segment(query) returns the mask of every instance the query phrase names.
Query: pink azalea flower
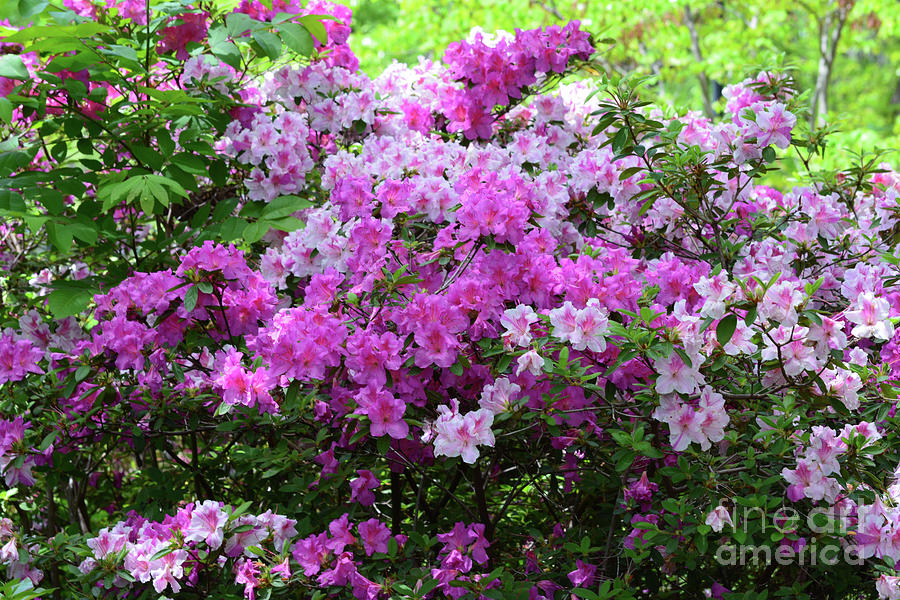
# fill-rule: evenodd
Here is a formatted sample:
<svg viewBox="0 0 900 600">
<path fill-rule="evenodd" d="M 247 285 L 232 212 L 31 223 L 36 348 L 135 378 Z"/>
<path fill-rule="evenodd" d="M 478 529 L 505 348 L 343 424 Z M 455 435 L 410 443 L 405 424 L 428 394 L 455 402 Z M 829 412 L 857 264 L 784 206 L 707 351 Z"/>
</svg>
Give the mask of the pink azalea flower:
<svg viewBox="0 0 900 600">
<path fill-rule="evenodd" d="M 365 506 L 371 506 L 375 501 L 375 495 L 371 490 L 378 488 L 381 484 L 372 472 L 368 470 L 357 470 L 358 477 L 354 479 L 350 482 L 351 492 L 351 501 L 356 501 Z"/>
<path fill-rule="evenodd" d="M 409 425 L 402 419 L 406 409 L 406 404 L 403 400 L 395 398 L 388 390 L 378 389 L 371 385 L 362 389 L 357 396 L 361 412 L 369 417 L 370 423 L 370 432 L 372 436 L 377 437 L 388 435 L 395 439 L 405 439 L 409 433 Z"/>
<path fill-rule="evenodd" d="M 845 315 L 849 321 L 856 324 L 850 333 L 861 338 L 874 338 L 880 340 L 890 340 L 894 331 L 894 325 L 888 318 L 890 314 L 890 304 L 886 299 L 877 297 L 871 292 L 864 292 L 854 301 L 855 310 L 846 311 Z"/>
<path fill-rule="evenodd" d="M 261 582 L 258 577 L 260 573 L 259 565 L 255 561 L 242 558 L 235 565 L 235 583 L 239 584 L 244 583 L 244 595 L 249 600 L 255 600 L 255 588 L 259 586 Z"/>
<path fill-rule="evenodd" d="M 274 575 L 280 575 L 284 581 L 290 580 L 291 576 L 291 572 L 289 564 L 289 561 L 286 557 L 282 562 L 275 566 L 271 568 L 270 573 Z"/>
<path fill-rule="evenodd" d="M 900 577 L 896 576 L 892 576 L 885 574 L 881 574 L 879 578 L 876 582 L 876 590 L 879 594 L 879 598 L 883 600 L 900 600 Z"/>
<path fill-rule="evenodd" d="M 668 358 L 654 360 L 654 367 L 658 374 L 655 385 L 656 392 L 662 395 L 677 392 L 684 394 L 690 394 L 695 392 L 704 379 L 696 367 L 686 365 L 677 353 L 672 353 Z"/>
<path fill-rule="evenodd" d="M 388 541 L 390 537 L 390 530 L 382 523 L 377 519 L 373 518 L 358 524 L 359 536 L 363 543 L 365 552 L 367 556 L 371 556 L 374 552 L 386 553 L 388 549 Z"/>
<path fill-rule="evenodd" d="M 476 461 L 480 454 L 478 444 L 494 446 L 494 435 L 490 428 L 493 422 L 493 413 L 484 409 L 480 409 L 464 415 L 454 414 L 448 418 L 440 419 L 434 425 L 437 435 L 434 441 L 434 456 L 461 457 L 464 462 L 472 464 Z"/>
<path fill-rule="evenodd" d="M 718 505 L 709 512 L 705 520 L 705 524 L 711 527 L 714 532 L 721 532 L 725 524 L 727 524 L 734 528 L 734 524 L 731 516 L 727 509 L 723 505 Z"/>
<path fill-rule="evenodd" d="M 576 559 L 576 569 L 568 573 L 567 576 L 573 586 L 581 588 L 590 588 L 594 581 L 597 567 L 588 563 L 586 563 L 579 559 Z"/>
<path fill-rule="evenodd" d="M 195 507 L 191 515 L 190 525 L 184 532 L 186 541 L 205 541 L 212 551 L 218 549 L 222 544 L 224 533 L 224 527 L 228 520 L 228 516 L 222 508 L 221 503 L 213 501 L 205 501 Z"/>
<path fill-rule="evenodd" d="M 545 363 L 544 359 L 534 350 L 531 350 L 518 357 L 516 375 L 520 375 L 523 371 L 527 371 L 536 376 L 542 375 L 543 367 Z"/>
</svg>

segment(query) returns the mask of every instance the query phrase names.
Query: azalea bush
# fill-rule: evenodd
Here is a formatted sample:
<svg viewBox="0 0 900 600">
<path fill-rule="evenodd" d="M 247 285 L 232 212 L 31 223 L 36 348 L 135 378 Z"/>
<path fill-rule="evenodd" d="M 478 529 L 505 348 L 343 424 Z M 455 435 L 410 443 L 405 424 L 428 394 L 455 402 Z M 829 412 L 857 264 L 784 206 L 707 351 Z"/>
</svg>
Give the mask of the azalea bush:
<svg viewBox="0 0 900 600">
<path fill-rule="evenodd" d="M 651 106 L 640 95 L 642 80 L 573 80 L 604 49 L 578 24 L 487 35 L 480 32 L 450 46 L 442 61 L 392 65 L 374 79 L 360 73 L 350 43 L 351 10 L 329 2 L 247 1 L 226 13 L 207 3 L 66 0 L 62 6 L 22 0 L 20 10 L 45 24 L 2 33 L 0 114 L 6 140 L 0 150 L 0 319 L 0 566 L 5 574 L 2 598 L 453 598 L 900 598 L 900 441 L 896 432 L 900 256 L 897 252 L 900 178 L 878 155 L 850 157 L 838 172 L 815 172 L 809 165 L 827 151 L 828 130 L 810 130 L 805 93 L 786 75 L 765 71 L 726 88 L 722 121 Z M 809 168 L 792 190 L 765 185 L 788 154 Z"/>
</svg>

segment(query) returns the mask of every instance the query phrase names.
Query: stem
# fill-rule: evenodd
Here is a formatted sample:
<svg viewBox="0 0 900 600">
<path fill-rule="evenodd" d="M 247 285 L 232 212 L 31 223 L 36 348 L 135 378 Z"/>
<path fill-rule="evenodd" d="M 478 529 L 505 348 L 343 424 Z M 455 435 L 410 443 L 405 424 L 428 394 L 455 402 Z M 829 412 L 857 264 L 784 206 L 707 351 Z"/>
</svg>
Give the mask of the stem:
<svg viewBox="0 0 900 600">
<path fill-rule="evenodd" d="M 402 493 L 402 481 L 398 472 L 391 471 L 390 475 L 391 495 L 391 532 L 394 536 L 400 534 L 402 530 L 402 502 L 403 498 Z"/>
<path fill-rule="evenodd" d="M 473 465 L 470 469 L 472 474 L 472 483 L 480 520 L 485 526 L 485 535 L 489 542 L 493 537 L 493 523 L 487 508 L 485 493 L 485 484 L 481 470 L 477 466 Z"/>
<path fill-rule="evenodd" d="M 58 524 L 57 507 L 52 487 L 48 478 L 46 482 L 46 493 L 48 502 L 47 507 L 47 521 L 48 537 L 52 538 L 56 536 L 58 532 Z M 59 569 L 58 563 L 55 557 L 50 562 L 49 572 L 51 584 L 54 588 L 53 595 L 54 600 L 61 600 L 61 595 Z"/>
</svg>

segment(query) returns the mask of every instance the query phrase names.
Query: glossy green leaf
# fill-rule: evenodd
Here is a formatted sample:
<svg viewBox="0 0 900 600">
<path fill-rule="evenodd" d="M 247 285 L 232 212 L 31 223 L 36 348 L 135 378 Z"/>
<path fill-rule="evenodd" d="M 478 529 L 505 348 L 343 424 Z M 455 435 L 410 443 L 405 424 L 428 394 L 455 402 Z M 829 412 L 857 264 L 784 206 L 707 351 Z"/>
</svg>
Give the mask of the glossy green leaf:
<svg viewBox="0 0 900 600">
<path fill-rule="evenodd" d="M 282 54 L 282 40 L 276 35 L 266 31 L 257 31 L 252 34 L 253 39 L 260 47 L 265 55 L 271 60 L 275 60 Z"/>
<path fill-rule="evenodd" d="M 286 22 L 278 25 L 276 28 L 279 32 L 282 40 L 287 47 L 301 55 L 306 56 L 311 55 L 314 49 L 314 44 L 313 39 L 308 29 L 295 23 Z"/>
<path fill-rule="evenodd" d="M 196 306 L 198 299 L 198 288 L 195 286 L 190 286 L 187 290 L 185 294 L 184 301 L 184 307 L 188 312 L 192 311 Z"/>
<path fill-rule="evenodd" d="M 260 220 L 248 224 L 245 228 L 242 235 L 243 239 L 248 242 L 253 243 L 260 240 L 269 230 L 271 228 L 269 223 L 264 220 Z"/>
<path fill-rule="evenodd" d="M 23 80 L 29 79 L 30 75 L 21 58 L 17 55 L 12 54 L 8 54 L 0 57 L 0 77 L 4 77 L 12 79 Z"/>
<path fill-rule="evenodd" d="M 737 323 L 737 317 L 733 314 L 728 314 L 721 319 L 716 328 L 716 336 L 720 345 L 724 346 L 729 343 L 736 329 Z"/>
<path fill-rule="evenodd" d="M 327 32 L 322 21 L 323 15 L 307 15 L 297 19 L 321 45 L 327 44 Z"/>
</svg>

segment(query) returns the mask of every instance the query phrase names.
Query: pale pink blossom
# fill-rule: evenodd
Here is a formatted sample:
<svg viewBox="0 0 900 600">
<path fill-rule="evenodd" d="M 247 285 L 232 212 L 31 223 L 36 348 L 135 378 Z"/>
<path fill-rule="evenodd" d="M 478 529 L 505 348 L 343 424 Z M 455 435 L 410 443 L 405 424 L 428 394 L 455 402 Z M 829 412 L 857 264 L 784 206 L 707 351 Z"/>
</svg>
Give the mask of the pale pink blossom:
<svg viewBox="0 0 900 600">
<path fill-rule="evenodd" d="M 880 340 L 890 340 L 894 332 L 894 324 L 888 319 L 890 314 L 890 304 L 886 299 L 877 297 L 873 292 L 864 292 L 858 296 L 853 305 L 857 308 L 844 312 L 847 319 L 856 325 L 851 332 L 854 336 L 862 338 L 874 338 Z"/>
<path fill-rule="evenodd" d="M 704 303 L 700 310 L 700 315 L 704 317 L 710 317 L 714 319 L 719 319 L 725 314 L 726 304 L 730 299 L 736 289 L 735 283 L 728 282 L 727 272 L 722 272 L 710 278 L 703 276 L 693 285 L 695 291 L 704 299 Z"/>
<path fill-rule="evenodd" d="M 521 304 L 515 308 L 504 311 L 504 316 L 500 318 L 500 323 L 507 329 L 503 335 L 504 341 L 509 343 L 510 347 L 518 346 L 523 347 L 527 346 L 531 343 L 532 337 L 530 330 L 532 324 L 538 321 L 538 317 L 534 310 L 529 306 Z"/>
<path fill-rule="evenodd" d="M 883 600 L 900 600 L 900 577 L 896 576 L 892 576 L 882 573 L 876 583 L 876 590 L 879 594 L 879 598 Z"/>
<path fill-rule="evenodd" d="M 656 392 L 662 395 L 677 392 L 684 394 L 693 394 L 704 381 L 703 376 L 696 367 L 686 365 L 681 357 L 676 353 L 672 353 L 669 357 L 655 360 L 653 365 L 658 374 L 655 385 Z"/>
<path fill-rule="evenodd" d="M 228 520 L 228 516 L 222 508 L 222 503 L 208 500 L 196 506 L 192 512 L 189 527 L 184 530 L 186 541 L 205 542 L 213 551 L 221 546 L 224 535 L 224 527 Z"/>
<path fill-rule="evenodd" d="M 725 524 L 727 524 L 734 528 L 734 523 L 730 514 L 724 506 L 718 505 L 709 512 L 705 520 L 705 524 L 711 527 L 714 532 L 721 532 Z"/>
<path fill-rule="evenodd" d="M 485 385 L 482 391 L 479 402 L 479 406 L 484 409 L 488 410 L 495 415 L 507 411 L 510 407 L 516 396 L 521 390 L 520 386 L 511 382 L 506 377 L 499 377 L 491 384 Z"/>
<path fill-rule="evenodd" d="M 446 411 L 442 415 L 435 423 L 436 436 L 434 440 L 434 456 L 461 457 L 464 462 L 472 465 L 480 455 L 478 445 L 494 446 L 495 440 L 491 427 L 493 423 L 493 413 L 485 409 L 480 409 L 463 415 Z"/>
<path fill-rule="evenodd" d="M 526 370 L 536 376 L 538 376 L 542 374 L 545 361 L 535 350 L 531 350 L 518 357 L 516 374 L 517 376 Z"/>
</svg>

